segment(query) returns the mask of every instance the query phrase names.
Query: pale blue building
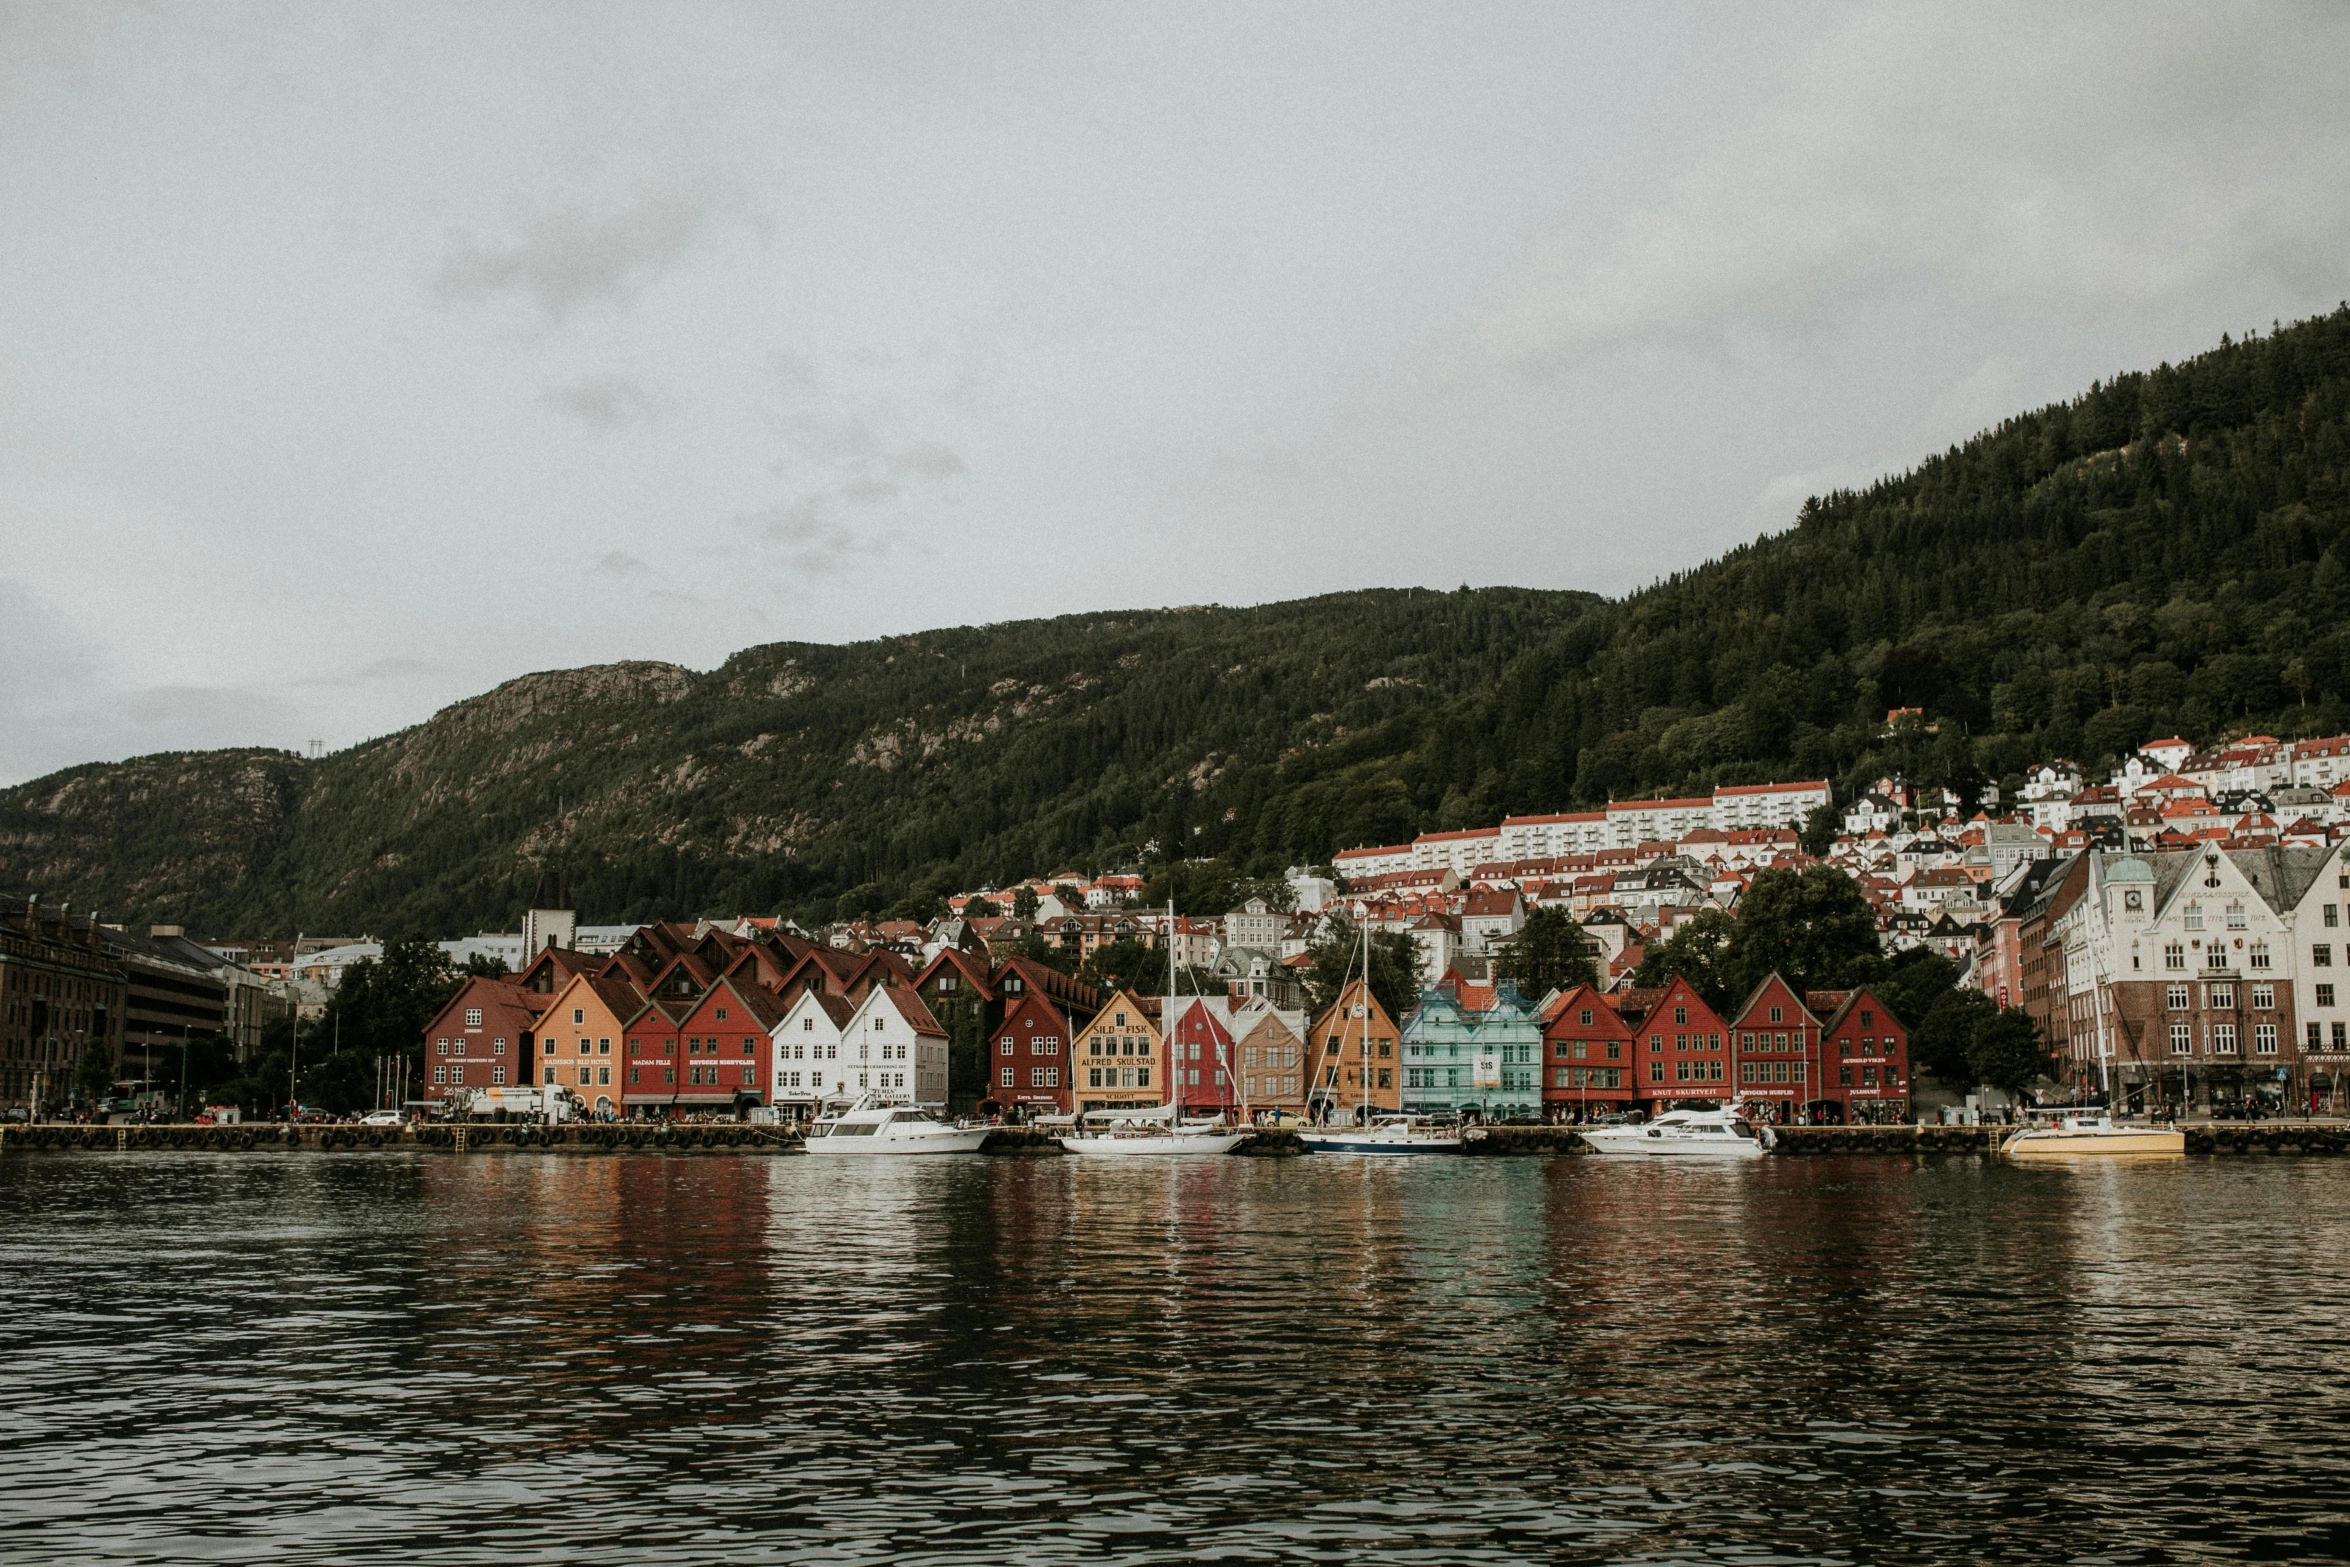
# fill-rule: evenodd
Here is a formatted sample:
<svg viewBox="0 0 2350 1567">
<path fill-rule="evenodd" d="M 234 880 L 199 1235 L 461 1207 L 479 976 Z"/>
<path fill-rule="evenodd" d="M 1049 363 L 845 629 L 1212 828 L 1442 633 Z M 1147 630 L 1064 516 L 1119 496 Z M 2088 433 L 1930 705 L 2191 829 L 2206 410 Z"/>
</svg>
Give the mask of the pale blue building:
<svg viewBox="0 0 2350 1567">
<path fill-rule="evenodd" d="M 1399 1029 L 1403 1077 L 1401 1100 L 1405 1112 L 1442 1115 L 1480 1109 L 1489 1119 L 1541 1113 L 1541 1021 L 1508 980 L 1490 986 L 1460 985 L 1450 979 L 1421 993 L 1419 1004 Z M 1476 1067 L 1480 1056 L 1493 1058 L 1498 1085 L 1479 1088 Z"/>
</svg>

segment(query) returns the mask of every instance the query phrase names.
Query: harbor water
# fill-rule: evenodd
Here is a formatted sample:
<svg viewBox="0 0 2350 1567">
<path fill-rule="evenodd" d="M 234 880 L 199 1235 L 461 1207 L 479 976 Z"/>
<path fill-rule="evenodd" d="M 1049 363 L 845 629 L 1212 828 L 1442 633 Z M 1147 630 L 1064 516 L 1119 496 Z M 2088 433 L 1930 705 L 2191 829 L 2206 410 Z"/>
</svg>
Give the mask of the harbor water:
<svg viewBox="0 0 2350 1567">
<path fill-rule="evenodd" d="M 8 1563 L 214 1561 L 371 1563 L 2032 1562 L 2344 1558 L 2350 1547 L 2350 1162 L 2279 1157 L 2026 1169 L 1979 1157 L 1770 1160 L 1724 1168 L 1582 1159 L 859 1160 L 419 1154 L 23 1154 L 0 1161 L 0 1303 L 6 1308 L 0 1530 Z"/>
</svg>

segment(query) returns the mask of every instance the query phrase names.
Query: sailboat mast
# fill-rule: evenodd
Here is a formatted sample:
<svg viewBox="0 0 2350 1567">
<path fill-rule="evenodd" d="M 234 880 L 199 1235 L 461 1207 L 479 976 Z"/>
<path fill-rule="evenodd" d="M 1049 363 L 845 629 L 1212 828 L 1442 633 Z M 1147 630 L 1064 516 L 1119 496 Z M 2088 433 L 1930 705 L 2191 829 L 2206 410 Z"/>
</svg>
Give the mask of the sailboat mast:
<svg viewBox="0 0 2350 1567">
<path fill-rule="evenodd" d="M 1176 974 L 1175 907 L 1170 893 L 1165 931 L 1169 974 L 1166 996 L 1162 1006 L 1162 1036 L 1167 1046 L 1167 1063 L 1166 1067 L 1168 1103 L 1175 1106 L 1170 1126 L 1180 1125 L 1180 1094 L 1177 1087 L 1176 1050 L 1174 1027 L 1176 1012 Z"/>
<path fill-rule="evenodd" d="M 1358 1043 L 1359 1076 L 1358 1121 L 1362 1124 L 1369 1124 L 1368 1084 L 1370 1075 L 1368 1025 L 1368 1002 L 1370 994 L 1368 978 L 1369 966 L 1368 925 L 1366 920 L 1361 926 L 1362 983 L 1365 997 L 1357 1004 L 1364 1018 L 1365 1026 Z"/>
</svg>

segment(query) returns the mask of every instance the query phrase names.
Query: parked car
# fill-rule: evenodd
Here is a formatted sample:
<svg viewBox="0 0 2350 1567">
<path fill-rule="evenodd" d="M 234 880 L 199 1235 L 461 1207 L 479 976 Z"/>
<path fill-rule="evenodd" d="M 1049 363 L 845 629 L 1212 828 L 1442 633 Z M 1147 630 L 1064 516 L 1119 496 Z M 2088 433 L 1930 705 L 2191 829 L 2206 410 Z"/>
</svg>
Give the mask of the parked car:
<svg viewBox="0 0 2350 1567">
<path fill-rule="evenodd" d="M 358 1124 L 369 1127 L 399 1127 L 402 1123 L 402 1117 L 399 1111 L 388 1109 L 382 1109 L 370 1112 L 361 1117 Z"/>
</svg>

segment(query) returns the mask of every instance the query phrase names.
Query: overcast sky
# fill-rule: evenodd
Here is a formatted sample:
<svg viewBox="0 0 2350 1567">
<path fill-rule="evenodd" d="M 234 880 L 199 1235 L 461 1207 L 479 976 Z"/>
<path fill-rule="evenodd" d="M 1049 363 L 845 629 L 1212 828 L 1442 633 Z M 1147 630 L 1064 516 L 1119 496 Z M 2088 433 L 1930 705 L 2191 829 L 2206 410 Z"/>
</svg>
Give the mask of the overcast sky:
<svg viewBox="0 0 2350 1567">
<path fill-rule="evenodd" d="M 2350 295 L 2350 8 L 1292 5 L 109 5 L 0 3 L 0 782 L 83 761 L 195 746 L 353 744 L 525 671 L 639 657 L 708 668 L 738 647 L 1126 606 L 1261 601 L 1366 585 L 1516 584 L 1620 592 L 1790 521 L 1805 494 L 1901 467 L 2011 412 Z"/>
</svg>

